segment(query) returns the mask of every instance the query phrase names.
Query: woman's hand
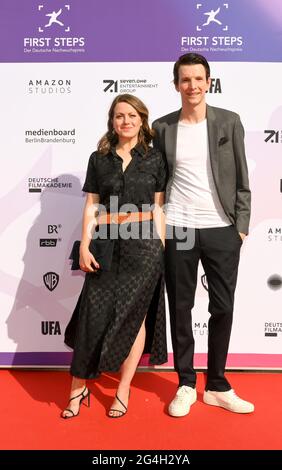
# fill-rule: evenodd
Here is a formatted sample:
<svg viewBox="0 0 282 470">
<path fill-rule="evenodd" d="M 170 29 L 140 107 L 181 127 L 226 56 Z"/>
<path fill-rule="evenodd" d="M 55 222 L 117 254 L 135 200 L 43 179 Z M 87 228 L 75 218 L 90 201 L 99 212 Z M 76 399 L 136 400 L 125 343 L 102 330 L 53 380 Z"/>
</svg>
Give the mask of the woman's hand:
<svg viewBox="0 0 282 470">
<path fill-rule="evenodd" d="M 80 248 L 80 256 L 79 261 L 80 267 L 83 271 L 88 272 L 96 272 L 100 267 L 99 263 L 98 263 L 93 255 L 89 250 L 88 246 L 81 243 Z"/>
</svg>

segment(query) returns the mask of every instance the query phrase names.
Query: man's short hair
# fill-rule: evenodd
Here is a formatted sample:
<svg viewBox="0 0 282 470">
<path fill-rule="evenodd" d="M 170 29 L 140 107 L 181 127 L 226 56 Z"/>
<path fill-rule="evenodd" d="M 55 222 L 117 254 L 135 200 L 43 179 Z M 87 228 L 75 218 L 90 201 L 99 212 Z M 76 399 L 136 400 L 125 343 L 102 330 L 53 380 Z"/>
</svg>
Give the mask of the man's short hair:
<svg viewBox="0 0 282 470">
<path fill-rule="evenodd" d="M 193 53 L 188 53 L 179 57 L 179 59 L 175 62 L 173 70 L 174 78 L 174 84 L 177 85 L 179 81 L 179 69 L 181 65 L 192 65 L 199 64 L 203 65 L 206 71 L 206 80 L 208 80 L 210 76 L 210 67 L 208 62 L 205 57 L 199 54 Z"/>
</svg>

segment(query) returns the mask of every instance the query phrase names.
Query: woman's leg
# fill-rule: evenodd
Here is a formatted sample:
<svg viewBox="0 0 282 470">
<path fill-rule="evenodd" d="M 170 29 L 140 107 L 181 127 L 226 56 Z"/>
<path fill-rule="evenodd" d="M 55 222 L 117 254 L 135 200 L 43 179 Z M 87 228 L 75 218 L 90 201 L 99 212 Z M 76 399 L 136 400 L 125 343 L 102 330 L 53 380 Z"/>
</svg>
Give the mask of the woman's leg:
<svg viewBox="0 0 282 470">
<path fill-rule="evenodd" d="M 130 385 L 133 377 L 144 349 L 146 332 L 145 327 L 145 318 L 140 329 L 134 343 L 128 356 L 124 362 L 121 367 L 121 377 L 119 385 L 116 394 L 123 403 L 127 407 L 128 404 Z M 114 417 L 119 416 L 126 411 L 119 401 L 115 398 L 110 410 L 109 415 Z M 112 409 L 121 410 L 120 411 L 112 411 Z"/>
<path fill-rule="evenodd" d="M 62 417 L 73 417 L 73 414 L 75 415 L 78 414 L 79 409 L 80 405 L 80 401 L 82 397 L 82 393 L 85 388 L 86 384 L 86 383 L 85 379 L 81 379 L 76 377 L 73 377 L 72 382 L 69 402 L 66 408 L 62 413 Z M 83 393 L 84 397 L 87 393 L 87 391 Z M 78 396 L 76 399 L 71 400 L 72 398 Z M 73 413 L 67 410 L 71 410 Z"/>
</svg>

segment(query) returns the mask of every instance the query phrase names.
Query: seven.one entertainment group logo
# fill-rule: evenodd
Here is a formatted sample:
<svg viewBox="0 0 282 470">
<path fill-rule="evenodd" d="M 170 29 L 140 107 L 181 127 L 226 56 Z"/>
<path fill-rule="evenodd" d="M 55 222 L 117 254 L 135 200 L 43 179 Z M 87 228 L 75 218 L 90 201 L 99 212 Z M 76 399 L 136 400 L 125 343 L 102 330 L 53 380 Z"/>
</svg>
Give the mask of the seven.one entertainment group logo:
<svg viewBox="0 0 282 470">
<path fill-rule="evenodd" d="M 221 3 L 221 2 L 216 3 L 213 8 L 211 4 L 199 3 L 195 3 L 195 14 L 196 18 L 195 31 L 195 36 L 182 36 L 180 40 L 181 42 L 180 52 L 197 52 L 201 53 L 208 52 L 227 52 L 231 53 L 243 51 L 244 39 L 242 35 L 230 35 L 229 31 L 230 27 L 229 20 L 233 19 L 230 10 L 230 6 L 228 2 Z M 191 21 L 192 14 L 189 19 Z"/>
<path fill-rule="evenodd" d="M 268 135 L 265 137 L 264 142 L 269 143 L 282 143 L 282 130 L 275 130 L 271 129 L 273 130 L 264 130 L 264 134 Z"/>
<path fill-rule="evenodd" d="M 140 89 L 154 89 L 158 88 L 159 83 L 153 83 L 146 79 L 119 79 L 121 80 L 104 79 L 103 84 L 104 88 L 103 89 L 104 92 L 117 93 L 134 93 Z"/>
<path fill-rule="evenodd" d="M 37 4 L 37 14 L 35 17 L 37 21 L 34 28 L 38 35 L 23 37 L 24 54 L 34 54 L 43 53 L 52 54 L 69 53 L 74 54 L 81 53 L 85 53 L 85 48 L 86 42 L 85 37 L 79 36 L 72 36 L 71 31 L 71 6 L 68 4 L 62 4 L 60 8 L 53 10 L 51 8 L 47 1 L 46 4 Z M 34 12 L 30 10 L 30 16 L 32 17 Z"/>
<path fill-rule="evenodd" d="M 158 84 L 149 82 L 145 79 L 133 79 L 121 80 L 105 79 L 103 82 L 104 89 L 103 87 L 103 92 L 118 93 L 135 93 L 138 88 L 157 88 Z M 211 84 L 208 93 L 218 94 L 222 94 L 222 86 L 220 78 L 211 78 Z"/>
</svg>

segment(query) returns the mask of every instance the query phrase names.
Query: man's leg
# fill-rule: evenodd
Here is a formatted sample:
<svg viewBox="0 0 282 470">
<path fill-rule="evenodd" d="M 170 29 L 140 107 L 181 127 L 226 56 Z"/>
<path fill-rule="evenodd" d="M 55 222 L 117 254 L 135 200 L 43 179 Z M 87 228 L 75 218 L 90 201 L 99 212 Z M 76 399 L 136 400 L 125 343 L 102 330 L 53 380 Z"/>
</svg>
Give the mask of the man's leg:
<svg viewBox="0 0 282 470">
<path fill-rule="evenodd" d="M 209 311 L 211 315 L 209 322 L 208 353 L 208 368 L 206 390 L 211 390 L 224 392 L 230 390 L 231 387 L 224 375 L 232 324 L 234 300 L 234 294 L 236 285 L 241 243 L 240 236 L 234 226 L 227 227 L 207 229 L 200 229 L 200 244 L 202 251 L 201 259 L 207 278 L 209 293 Z"/>
<path fill-rule="evenodd" d="M 194 388 L 196 383 L 196 373 L 193 366 L 194 348 L 194 340 L 192 326 L 191 310 L 194 305 L 194 300 L 197 281 L 197 272 L 200 255 L 200 251 L 197 242 L 197 230 L 196 235 L 195 243 L 191 249 L 176 249 L 185 247 L 184 240 L 177 240 L 177 228 L 174 227 L 173 239 L 166 239 L 165 259 L 166 285 L 169 300 L 171 331 L 175 369 L 179 377 L 179 386 L 185 385 Z M 188 231 L 186 235 L 194 239 L 195 232 Z"/>
</svg>

